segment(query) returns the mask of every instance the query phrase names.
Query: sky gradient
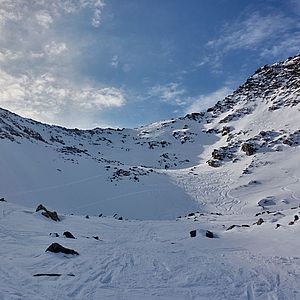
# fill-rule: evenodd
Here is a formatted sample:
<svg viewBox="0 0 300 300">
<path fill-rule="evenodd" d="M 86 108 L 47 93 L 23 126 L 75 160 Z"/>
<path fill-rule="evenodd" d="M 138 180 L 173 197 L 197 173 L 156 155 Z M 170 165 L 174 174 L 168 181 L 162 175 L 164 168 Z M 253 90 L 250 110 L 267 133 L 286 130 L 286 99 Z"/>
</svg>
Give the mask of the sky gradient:
<svg viewBox="0 0 300 300">
<path fill-rule="evenodd" d="M 81 128 L 108 127 L 134 127 L 152 122 L 181 116 L 189 112 L 202 111 L 224 97 L 236 88 L 260 66 L 285 59 L 300 52 L 300 0 L 213 0 L 127 0 L 51 0 L 0 0 L 0 107 L 8 109 L 27 117 L 52 124 Z"/>
</svg>

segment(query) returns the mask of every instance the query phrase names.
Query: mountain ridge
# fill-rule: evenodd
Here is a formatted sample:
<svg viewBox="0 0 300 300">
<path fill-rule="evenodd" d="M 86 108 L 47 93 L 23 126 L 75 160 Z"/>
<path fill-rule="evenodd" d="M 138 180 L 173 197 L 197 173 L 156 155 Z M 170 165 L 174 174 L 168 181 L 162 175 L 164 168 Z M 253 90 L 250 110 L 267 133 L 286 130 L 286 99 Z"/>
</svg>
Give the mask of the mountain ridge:
<svg viewBox="0 0 300 300">
<path fill-rule="evenodd" d="M 5 196 L 17 198 L 17 202 L 33 205 L 40 202 L 39 198 L 45 198 L 46 204 L 60 207 L 66 211 L 85 205 L 91 209 L 76 210 L 76 212 L 89 213 L 100 210 L 110 214 L 120 212 L 128 217 L 155 218 L 173 218 L 180 213 L 187 213 L 190 209 L 205 210 L 214 209 L 219 202 L 218 197 L 226 202 L 232 201 L 238 203 L 238 199 L 228 201 L 230 189 L 229 182 L 233 179 L 243 185 L 246 175 L 252 176 L 266 165 L 265 156 L 275 157 L 289 153 L 297 160 L 300 140 L 299 108 L 300 98 L 300 54 L 282 62 L 260 68 L 243 84 L 234 92 L 204 112 L 192 113 L 180 118 L 158 122 L 133 129 L 105 129 L 97 128 L 89 130 L 69 129 L 63 127 L 50 125 L 21 117 L 6 110 L 0 109 L 1 176 L 4 188 L 2 192 Z M 197 188 L 202 179 L 211 182 L 210 188 L 217 191 L 215 196 L 207 187 L 203 190 Z M 226 182 L 222 182 L 222 173 L 227 174 L 238 173 Z M 134 206 L 135 213 L 130 213 L 130 205 Z M 144 213 L 143 205 L 152 213 Z M 225 192 L 218 189 L 217 185 L 229 191 Z M 210 195 L 212 199 L 201 199 Z M 101 200 L 96 200 L 101 196 L 105 197 Z M 211 180 L 211 176 L 219 179 Z M 185 177 L 189 180 L 179 179 Z"/>
</svg>

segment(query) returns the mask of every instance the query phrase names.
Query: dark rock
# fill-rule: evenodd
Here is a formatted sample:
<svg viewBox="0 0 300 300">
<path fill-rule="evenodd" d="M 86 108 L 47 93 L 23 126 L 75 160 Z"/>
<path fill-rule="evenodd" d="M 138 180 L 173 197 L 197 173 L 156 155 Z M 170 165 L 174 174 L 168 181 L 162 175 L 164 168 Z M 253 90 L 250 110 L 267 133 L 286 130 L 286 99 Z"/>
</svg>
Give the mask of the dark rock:
<svg viewBox="0 0 300 300">
<path fill-rule="evenodd" d="M 66 231 L 62 234 L 67 238 L 75 239 L 75 238 L 71 232 L 67 231 Z"/>
<path fill-rule="evenodd" d="M 294 221 L 295 221 L 299 220 L 299 216 L 297 215 L 294 216 Z"/>
<path fill-rule="evenodd" d="M 261 184 L 261 182 L 256 180 L 252 180 L 250 181 L 249 181 L 248 185 L 254 185 Z"/>
<path fill-rule="evenodd" d="M 207 164 L 212 167 L 220 167 L 220 162 L 216 160 L 211 159 L 207 161 Z"/>
<path fill-rule="evenodd" d="M 272 206 L 276 204 L 275 199 L 274 201 L 274 197 L 270 196 L 268 197 L 267 197 L 258 201 L 258 206 L 260 206 L 264 208 L 266 206 Z M 268 214 L 271 212 L 267 211 Z"/>
<path fill-rule="evenodd" d="M 293 142 L 290 140 L 286 139 L 282 141 L 282 143 L 290 146 L 293 146 Z"/>
<path fill-rule="evenodd" d="M 123 220 L 123 217 L 121 216 L 117 219 L 119 220 Z"/>
<path fill-rule="evenodd" d="M 122 169 L 120 169 L 116 171 L 116 175 L 119 176 L 130 176 L 130 171 L 129 171 Z"/>
<path fill-rule="evenodd" d="M 78 255 L 80 254 L 76 251 L 72 249 L 66 248 L 61 245 L 57 243 L 53 243 L 44 251 L 46 252 L 61 253 L 74 255 Z"/>
<path fill-rule="evenodd" d="M 57 233 L 50 233 L 49 235 L 52 237 L 59 237 L 59 234 Z"/>
<path fill-rule="evenodd" d="M 288 225 L 294 225 L 294 221 L 291 221 L 291 223 L 290 221 Z"/>
<path fill-rule="evenodd" d="M 260 225 L 265 222 L 264 221 L 262 218 L 258 218 L 260 219 L 255 223 L 254 224 Z"/>
<path fill-rule="evenodd" d="M 207 230 L 205 236 L 209 238 L 214 238 L 214 235 L 211 231 Z"/>
<path fill-rule="evenodd" d="M 190 237 L 196 237 L 196 230 L 192 230 L 191 232 L 190 230 Z"/>
<path fill-rule="evenodd" d="M 103 216 L 102 212 L 101 215 L 100 213 L 98 217 L 102 217 Z"/>
<path fill-rule="evenodd" d="M 248 143 L 243 143 L 241 147 L 241 150 L 246 153 L 246 155 L 250 156 L 254 154 L 255 153 L 255 149 L 253 145 Z"/>
<path fill-rule="evenodd" d="M 63 274 L 53 273 L 44 273 L 46 274 L 42 273 L 41 274 L 39 273 L 37 274 L 32 275 L 35 277 L 49 276 L 50 277 L 58 277 L 62 275 Z"/>
<path fill-rule="evenodd" d="M 250 225 L 244 224 L 240 226 L 244 227 L 250 227 Z"/>
<path fill-rule="evenodd" d="M 99 237 L 97 236 L 93 236 L 94 239 L 99 240 Z"/>
<path fill-rule="evenodd" d="M 280 224 L 276 224 L 276 225 L 275 229 L 279 228 L 281 225 Z"/>
<path fill-rule="evenodd" d="M 6 200 L 4 198 L 0 198 L 0 202 L 6 202 Z"/>
<path fill-rule="evenodd" d="M 39 274 L 35 274 L 32 276 L 37 277 L 47 276 L 52 277 L 58 277 L 62 275 L 63 274 L 57 273 L 37 273 Z M 75 276 L 74 274 L 70 273 L 66 275 L 69 276 L 73 276 L 71 277 Z"/>
<path fill-rule="evenodd" d="M 239 227 L 239 225 L 233 225 L 229 226 L 226 230 L 227 231 L 231 230 L 236 227 Z"/>
<path fill-rule="evenodd" d="M 188 217 L 194 216 L 195 214 L 194 213 L 190 213 L 189 212 Z"/>
<path fill-rule="evenodd" d="M 41 133 L 39 133 L 35 131 L 30 128 L 25 127 L 23 130 L 25 134 L 26 133 L 29 136 L 37 140 L 47 143 L 40 134 Z"/>
<path fill-rule="evenodd" d="M 41 204 L 40 203 L 36 209 L 36 213 L 37 212 L 41 210 L 47 211 L 47 209 Z"/>
<path fill-rule="evenodd" d="M 224 126 L 221 131 L 222 136 L 224 136 L 228 134 L 229 132 L 230 134 L 231 128 L 227 126 Z"/>
<path fill-rule="evenodd" d="M 212 158 L 216 160 L 223 160 L 224 156 L 223 158 L 223 154 L 222 156 L 218 149 L 214 149 L 212 153 Z"/>
<path fill-rule="evenodd" d="M 53 211 L 54 212 L 49 211 L 45 211 L 41 213 L 43 214 L 42 215 L 55 221 L 60 221 L 59 216 L 58 218 L 57 212 Z"/>
<path fill-rule="evenodd" d="M 243 170 L 242 174 L 251 174 L 251 171 L 247 168 Z"/>
<path fill-rule="evenodd" d="M 89 219 L 89 216 L 87 214 L 85 218 L 88 219 Z"/>
<path fill-rule="evenodd" d="M 41 204 L 36 208 L 36 212 L 43 210 L 42 215 L 55 221 L 60 221 L 59 216 L 58 218 L 57 212 L 54 211 L 52 212 L 46 209 L 46 207 L 45 207 Z"/>
</svg>

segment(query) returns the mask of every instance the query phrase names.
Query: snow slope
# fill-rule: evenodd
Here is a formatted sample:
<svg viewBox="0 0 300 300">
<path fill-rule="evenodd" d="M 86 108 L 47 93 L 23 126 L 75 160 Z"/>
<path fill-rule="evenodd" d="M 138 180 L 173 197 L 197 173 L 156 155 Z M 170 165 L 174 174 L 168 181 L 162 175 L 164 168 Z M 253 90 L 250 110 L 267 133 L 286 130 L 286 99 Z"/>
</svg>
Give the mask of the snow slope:
<svg viewBox="0 0 300 300">
<path fill-rule="evenodd" d="M 0 208 L 1 263 L 0 282 L 0 299 L 164 299 L 299 299 L 300 262 L 299 249 L 299 224 L 292 226 L 285 225 L 290 219 L 288 210 L 281 221 L 284 225 L 275 230 L 273 222 L 232 229 L 228 232 L 224 229 L 233 224 L 250 224 L 258 218 L 251 217 L 206 215 L 197 218 L 197 223 L 194 218 L 175 221 L 121 221 L 108 217 L 104 218 L 63 215 L 61 222 L 53 222 L 32 211 L 11 204 L 1 203 Z M 79 252 L 79 256 L 45 253 L 45 249 L 54 241 Z M 61 277 L 33 277 L 39 273 L 59 273 Z M 204 236 L 207 229 L 212 230 L 218 237 L 210 240 Z M 66 230 L 71 231 L 77 239 L 67 239 L 61 235 Z M 189 238 L 189 231 L 195 229 L 199 232 L 196 238 Z M 48 235 L 56 231 L 60 236 L 55 238 Z M 91 236 L 100 236 L 98 241 Z"/>
<path fill-rule="evenodd" d="M 286 176 L 284 162 L 282 168 L 277 167 L 282 159 L 287 160 L 289 176 L 285 185 L 290 186 L 300 177 L 296 161 L 299 161 L 300 124 L 299 117 L 300 85 L 300 55 L 283 62 L 261 68 L 233 93 L 205 112 L 190 114 L 180 119 L 159 122 L 136 129 L 101 129 L 87 130 L 69 129 L 47 125 L 23 118 L 5 110 L 0 110 L 0 161 L 1 195 L 20 204 L 35 207 L 41 202 L 60 211 L 97 215 L 103 213 L 110 215 L 118 213 L 130 218 L 153 219 L 173 219 L 179 214 L 183 214 L 195 210 L 209 211 L 215 208 L 240 212 L 242 206 L 248 206 L 250 199 L 240 200 L 237 189 L 252 180 L 258 180 L 265 170 L 275 175 L 271 180 L 269 175 L 261 184 L 266 194 Z M 293 198 L 292 192 L 279 190 L 273 195 L 279 202 L 282 197 Z M 255 150 L 252 156 L 247 156 L 240 148 L 246 142 Z M 256 205 L 263 193 L 256 194 L 257 189 L 252 188 L 252 205 Z M 236 210 L 229 209 L 236 205 Z"/>
<path fill-rule="evenodd" d="M 1 270 L 0 299 L 174 299 L 300 299 L 298 288 L 300 280 L 299 251 L 300 181 L 300 54 L 277 64 L 260 68 L 232 94 L 204 112 L 190 114 L 178 119 L 164 121 L 134 129 L 99 129 L 89 130 L 69 129 L 43 124 L 0 109 L 0 198 L 4 197 L 9 202 L 0 202 Z M 43 252 L 54 240 L 81 253 L 78 257 L 69 258 Z M 62 222 L 53 222 L 34 212 L 39 202 L 62 216 Z M 34 273 L 63 273 L 60 277 L 33 277 Z M 74 240 L 64 239 L 61 235 L 67 229 L 78 238 Z M 211 230 L 216 238 L 210 239 L 205 236 L 206 230 Z M 189 230 L 197 230 L 197 238 L 189 238 Z M 57 231 L 61 236 L 56 239 L 48 235 Z M 262 225 L 255 224 L 261 217 Z M 97 234 L 102 240 L 92 239 Z"/>
</svg>

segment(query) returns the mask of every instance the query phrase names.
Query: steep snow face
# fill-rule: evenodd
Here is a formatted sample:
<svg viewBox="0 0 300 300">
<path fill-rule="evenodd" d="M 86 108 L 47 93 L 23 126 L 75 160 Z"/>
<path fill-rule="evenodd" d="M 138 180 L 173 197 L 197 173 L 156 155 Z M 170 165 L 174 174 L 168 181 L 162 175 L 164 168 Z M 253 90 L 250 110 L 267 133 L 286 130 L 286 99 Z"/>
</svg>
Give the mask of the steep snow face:
<svg viewBox="0 0 300 300">
<path fill-rule="evenodd" d="M 100 213 L 111 214 L 118 213 L 131 218 L 154 219 L 172 219 L 178 215 L 197 210 L 207 212 L 216 210 L 232 214 L 239 214 L 254 210 L 260 200 L 265 197 L 272 197 L 275 206 L 294 205 L 299 201 L 300 188 L 298 184 L 300 175 L 297 165 L 299 165 L 300 121 L 299 115 L 300 105 L 300 55 L 283 62 L 261 68 L 233 93 L 203 113 L 194 113 L 178 119 L 160 122 L 134 129 L 109 129 L 79 130 L 47 125 L 23 118 L 0 108 L 0 163 L 1 195 L 16 202 L 35 207 L 40 202 L 63 211 L 96 215 Z"/>
</svg>

